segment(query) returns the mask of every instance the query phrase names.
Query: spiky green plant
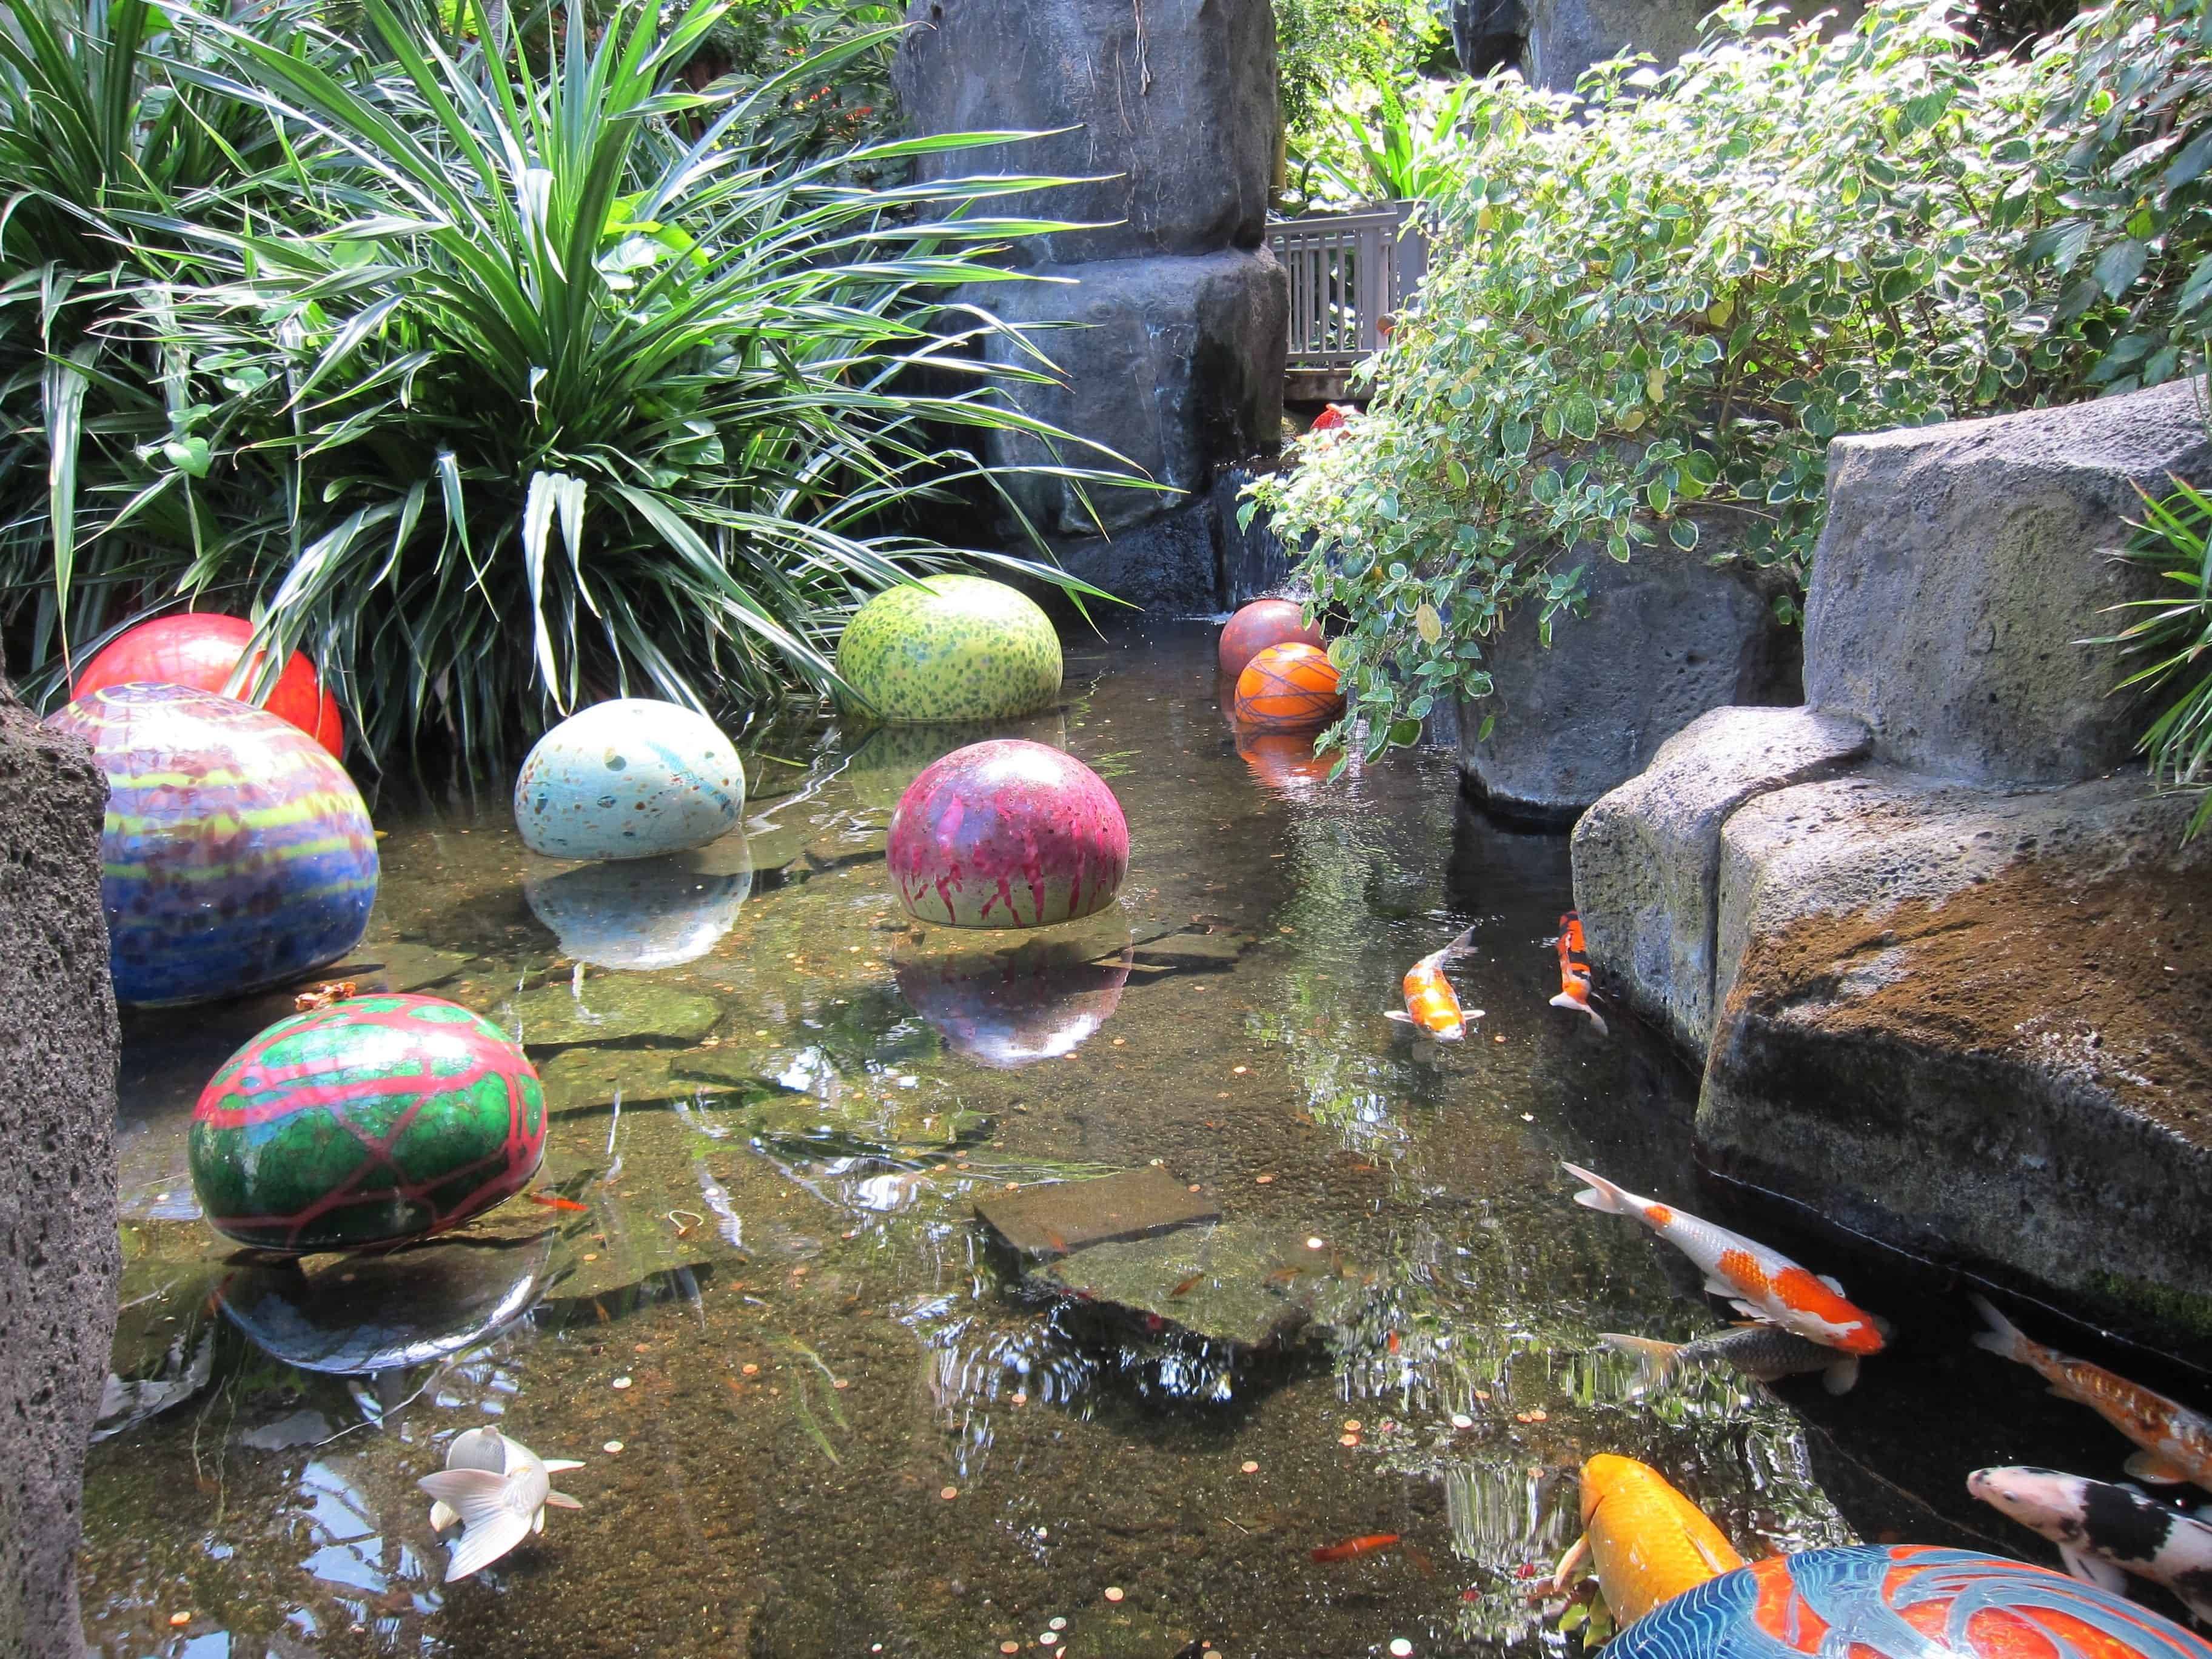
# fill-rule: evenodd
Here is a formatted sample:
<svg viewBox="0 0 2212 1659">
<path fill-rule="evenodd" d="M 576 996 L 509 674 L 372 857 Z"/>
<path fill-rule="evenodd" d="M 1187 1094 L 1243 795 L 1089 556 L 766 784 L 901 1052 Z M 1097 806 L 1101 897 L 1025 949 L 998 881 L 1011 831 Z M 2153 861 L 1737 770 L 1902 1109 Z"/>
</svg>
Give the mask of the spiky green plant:
<svg viewBox="0 0 2212 1659">
<path fill-rule="evenodd" d="M 2116 691 L 2136 693 L 2159 709 L 2139 742 L 2156 780 L 2166 787 L 2196 792 L 2203 798 L 2185 833 L 2191 839 L 2212 820 L 2212 497 L 2177 478 L 2172 493 L 2161 498 L 2143 495 L 2144 514 L 2118 557 L 2155 574 L 2161 586 L 2156 594 L 2113 608 L 2136 617 L 2126 629 L 2090 642 L 2119 646 L 2128 658 L 2143 662 L 2116 686 Z"/>
<path fill-rule="evenodd" d="M 1058 181 L 993 175 L 870 191 L 849 183 L 854 168 L 1020 137 L 1005 132 L 883 143 L 781 171 L 748 146 L 748 117 L 880 37 L 864 34 L 735 98 L 671 78 L 724 8 L 700 0 L 664 29 L 656 8 L 628 6 L 592 40 L 578 7 L 546 71 L 452 41 L 381 0 L 366 0 L 361 53 L 331 42 L 311 52 L 222 19 L 194 24 L 203 60 L 168 65 L 179 85 L 258 112 L 287 152 L 252 181 L 252 210 L 235 226 L 156 209 L 118 211 L 134 235 L 191 250 L 176 279 L 137 284 L 131 332 L 153 358 L 161 423 L 83 490 L 77 583 L 135 584 L 147 611 L 185 598 L 258 616 L 271 644 L 315 657 L 380 753 L 436 727 L 478 756 L 591 696 L 633 691 L 714 709 L 798 678 L 825 685 L 842 620 L 873 591 L 954 560 L 1011 568 L 1091 593 L 1046 563 L 932 539 L 918 513 L 967 496 L 998 503 L 1002 475 L 975 458 L 992 430 L 1032 433 L 1059 457 L 1073 441 L 1015 408 L 1007 385 L 1045 368 L 994 368 L 969 348 L 999 326 L 974 286 L 1011 279 L 991 258 L 1010 238 L 1052 227 L 988 214 L 991 199 Z M 1079 483 L 1121 475 L 1103 451 L 1095 466 L 1050 464 Z"/>
</svg>

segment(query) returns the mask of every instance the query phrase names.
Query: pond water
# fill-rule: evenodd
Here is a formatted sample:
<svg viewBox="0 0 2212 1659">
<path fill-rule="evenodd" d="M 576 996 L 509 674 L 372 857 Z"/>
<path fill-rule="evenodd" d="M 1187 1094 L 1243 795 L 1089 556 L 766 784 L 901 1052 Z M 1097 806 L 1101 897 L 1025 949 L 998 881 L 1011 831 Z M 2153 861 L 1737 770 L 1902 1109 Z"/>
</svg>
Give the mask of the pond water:
<svg viewBox="0 0 2212 1659">
<path fill-rule="evenodd" d="M 1687 1152 L 1695 1079 L 1626 1016 L 1607 1036 L 1554 1007 L 1556 921 L 1571 900 L 1565 838 L 1495 827 L 1460 804 L 1448 756 L 1406 752 L 1328 785 L 1297 742 L 1240 753 L 1220 709 L 1209 626 L 1190 623 L 1073 647 L 1063 705 L 1009 730 L 1061 744 L 1105 775 L 1126 806 L 1135 850 L 1121 903 L 1102 917 L 1028 938 L 910 927 L 887 896 L 882 832 L 904 781 L 954 738 L 779 731 L 761 741 L 749 833 L 683 864 L 568 875 L 524 854 L 501 790 L 380 809 L 385 882 L 359 977 L 459 1000 L 519 1030 L 548 1082 L 551 1124 L 542 1184 L 582 1211 L 513 1201 L 451 1242 L 295 1273 L 240 1265 L 196 1216 L 184 1156 L 191 1101 L 214 1068 L 289 1000 L 135 1019 L 127 1025 L 121 1129 L 126 1274 L 108 1418 L 88 1468 L 84 1587 L 89 1638 L 110 1658 L 418 1654 L 476 1659 L 853 1655 L 1285 1656 L 1532 1651 L 1544 1643 L 1519 1576 L 1571 1541 L 1579 1459 L 1610 1449 L 1650 1461 L 1710 1510 L 1747 1554 L 1860 1538 L 2041 1549 L 1964 1495 L 1963 1474 L 1984 1462 L 2051 1462 L 2113 1479 L 2126 1445 L 2085 1412 L 2045 1399 L 2030 1375 L 1966 1346 L 1964 1297 L 1698 1179 Z M 1771 1239 L 1897 1322 L 1895 1346 L 1840 1400 L 1805 1377 L 1770 1392 L 1710 1370 L 1648 1392 L 1601 1331 L 1687 1339 L 1722 1325 L 1686 1261 L 1628 1223 L 1576 1207 L 1564 1158 Z M 979 1197 L 1158 1164 L 1223 1218 L 1176 1239 L 1212 1255 L 1125 1264 L 1152 1312 L 1041 1290 L 973 1218 Z M 574 1470 L 543 1538 L 452 1587 L 416 1486 L 456 1431 L 490 1422 Z M 1480 1027 L 1455 1049 L 1420 1043 L 1384 1018 L 1406 966 L 1471 921 L 1477 946 L 1453 975 Z M 1189 1334 L 1303 1311 L 1311 1322 L 1257 1352 Z M 1322 1564 L 1314 1547 L 1381 1532 L 1411 1546 Z"/>
</svg>

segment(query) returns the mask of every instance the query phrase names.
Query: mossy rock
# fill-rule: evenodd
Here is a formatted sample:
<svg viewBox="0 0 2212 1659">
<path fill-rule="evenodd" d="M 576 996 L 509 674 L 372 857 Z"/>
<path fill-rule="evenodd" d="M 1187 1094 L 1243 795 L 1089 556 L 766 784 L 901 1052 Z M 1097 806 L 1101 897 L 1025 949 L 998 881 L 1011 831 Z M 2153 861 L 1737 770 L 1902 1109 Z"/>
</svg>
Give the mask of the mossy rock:
<svg viewBox="0 0 2212 1659">
<path fill-rule="evenodd" d="M 836 653 L 839 673 L 866 705 L 861 711 L 885 722 L 914 723 L 1000 720 L 1033 712 L 1050 705 L 1059 696 L 1063 666 L 1060 642 L 1049 618 L 1036 603 L 1006 584 L 973 576 L 939 574 L 883 592 L 863 606 L 848 626 Z"/>
</svg>

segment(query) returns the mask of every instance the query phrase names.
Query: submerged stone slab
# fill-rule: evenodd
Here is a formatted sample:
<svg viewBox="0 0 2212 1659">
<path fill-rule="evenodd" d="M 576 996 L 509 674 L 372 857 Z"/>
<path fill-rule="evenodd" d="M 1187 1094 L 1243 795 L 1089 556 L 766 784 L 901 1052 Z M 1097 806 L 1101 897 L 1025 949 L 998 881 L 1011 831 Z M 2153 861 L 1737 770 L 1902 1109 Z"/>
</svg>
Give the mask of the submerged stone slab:
<svg viewBox="0 0 2212 1659">
<path fill-rule="evenodd" d="M 1577 823 L 1572 842 L 1576 900 L 1600 982 L 1701 1056 L 1711 1037 L 1723 826 L 1737 809 L 1759 794 L 1837 774 L 1865 757 L 1871 739 L 1863 724 L 1847 716 L 1822 714 L 1807 708 L 1726 708 L 1708 711 L 1662 745 L 1644 771 L 1599 799 Z"/>
<path fill-rule="evenodd" d="M 364 994 L 371 991 L 408 993 L 424 991 L 453 979 L 473 960 L 467 955 L 410 941 L 394 941 L 382 944 L 366 944 L 343 962 L 313 975 L 314 981 L 352 980 Z"/>
<path fill-rule="evenodd" d="M 1696 1121 L 1701 1154 L 1717 1167 L 1899 1248 L 2075 1303 L 2152 1342 L 2212 1355 L 2212 842 L 2180 842 L 2190 801 L 2152 795 L 2138 775 L 2051 791 L 2000 792 L 1874 767 L 1856 776 L 1779 790 L 1740 809 L 1724 830 L 1716 980 L 1723 998 Z"/>
<path fill-rule="evenodd" d="M 2085 647 L 2083 637 L 2117 631 L 2109 607 L 2154 592 L 2155 580 L 2109 556 L 2142 509 L 2138 489 L 2162 494 L 2173 476 L 2200 485 L 2212 480 L 2200 382 L 2192 378 L 2142 392 L 2054 409 L 1836 440 L 1829 453 L 1828 516 L 1815 557 L 1806 607 L 1805 687 L 1810 704 L 1862 717 L 1875 732 L 1875 758 L 1969 780 L 2061 783 L 2089 779 L 2129 762 L 2143 722 L 2139 704 L 2110 694 L 2124 671 L 2113 647 Z"/>
<path fill-rule="evenodd" d="M 1057 1255 L 1111 1242 L 1129 1240 L 1218 1218 L 1218 1207 L 1157 1166 L 1091 1180 L 1042 1184 L 977 1200 L 975 1213 L 1013 1249 L 1026 1255 Z"/>
<path fill-rule="evenodd" d="M 1253 1349 L 1275 1341 L 1314 1318 L 1318 1305 L 1344 1295 L 1346 1269 L 1342 1261 L 1308 1249 L 1303 1237 L 1254 1224 L 1235 1222 L 1133 1241 L 1101 1243 L 1052 1262 L 1035 1274 L 1036 1282 L 1050 1289 L 1165 1322 L 1206 1340 Z"/>
<path fill-rule="evenodd" d="M 713 999 L 631 975 L 606 974 L 585 977 L 580 986 L 567 978 L 550 982 L 516 997 L 501 1012 L 506 1024 L 528 1048 L 643 1042 L 691 1046 L 710 1033 L 721 1018 L 721 1008 Z"/>
<path fill-rule="evenodd" d="M 562 1050 L 537 1068 L 544 1088 L 546 1109 L 555 1115 L 598 1111 L 612 1106 L 618 1097 L 625 1106 L 658 1102 L 690 1091 L 692 1085 L 675 1081 L 671 1076 L 671 1057 L 666 1050 L 579 1046 Z"/>
</svg>

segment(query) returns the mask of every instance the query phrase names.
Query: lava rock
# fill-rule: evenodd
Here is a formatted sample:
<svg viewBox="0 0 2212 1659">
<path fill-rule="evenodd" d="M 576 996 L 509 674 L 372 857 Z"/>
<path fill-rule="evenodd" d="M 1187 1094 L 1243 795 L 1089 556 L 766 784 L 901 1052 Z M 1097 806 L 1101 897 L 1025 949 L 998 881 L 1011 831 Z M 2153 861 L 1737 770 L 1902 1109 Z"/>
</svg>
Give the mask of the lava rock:
<svg viewBox="0 0 2212 1659">
<path fill-rule="evenodd" d="M 84 1650 L 75 1565 L 82 1524 L 82 1469 L 106 1381 L 120 1269 L 114 1136 L 118 1030 L 100 895 L 100 846 L 107 783 L 85 742 L 42 727 L 0 679 L 0 1131 L 9 1154 L 0 1161 L 0 1393 L 10 1404 L 0 1415 L 0 1648 L 28 1659 L 76 1659 Z"/>
<path fill-rule="evenodd" d="M 1704 1054 L 1711 1030 L 1722 829 L 1732 813 L 1758 794 L 1841 773 L 1866 757 L 1871 741 L 1864 726 L 1847 716 L 1820 714 L 1805 708 L 1725 708 L 1708 711 L 1662 745 L 1645 770 L 1599 799 L 1578 821 L 1573 837 L 1575 893 L 1593 964 L 1603 964 L 1603 987 L 1661 1024 L 1693 1053 Z"/>
<path fill-rule="evenodd" d="M 1806 698 L 1814 707 L 1857 716 L 1874 730 L 1875 759 L 1972 780 L 2061 783 L 2085 780 L 2129 763 L 2146 720 L 2138 700 L 2110 695 L 2125 671 L 2116 648 L 2083 647 L 2084 636 L 2115 632 L 2124 621 L 2108 609 L 2157 591 L 2155 578 L 2110 556 L 2142 507 L 2137 488 L 2159 495 L 2174 477 L 2201 485 L 2212 482 L 2212 457 L 2195 379 L 2056 409 L 1837 440 L 1829 451 L 1829 515 L 1816 553 L 1806 607 Z"/>
<path fill-rule="evenodd" d="M 1006 173 L 1062 175 L 1079 181 L 1006 200 L 991 210 L 1012 216 L 1081 222 L 1088 228 L 1025 238 L 1021 255 L 1042 264 L 1256 246 L 1263 234 L 1279 115 L 1273 24 L 1269 0 L 913 0 L 893 72 L 901 103 L 919 135 L 989 131 L 1042 134 L 1008 144 L 918 158 L 921 178 Z"/>
<path fill-rule="evenodd" d="M 1710 563 L 1716 529 L 1709 523 L 1698 549 L 1686 553 L 1664 538 L 1620 564 L 1594 548 L 1580 556 L 1592 571 L 1587 615 L 1559 618 L 1548 649 L 1540 641 L 1533 611 L 1517 612 L 1486 647 L 1496 696 L 1462 706 L 1461 770 L 1480 801 L 1500 816 L 1563 823 L 1644 769 L 1664 742 L 1707 710 L 1724 705 L 1793 703 L 1798 702 L 1794 641 L 1775 616 L 1763 580 L 1755 574 Z"/>
</svg>

